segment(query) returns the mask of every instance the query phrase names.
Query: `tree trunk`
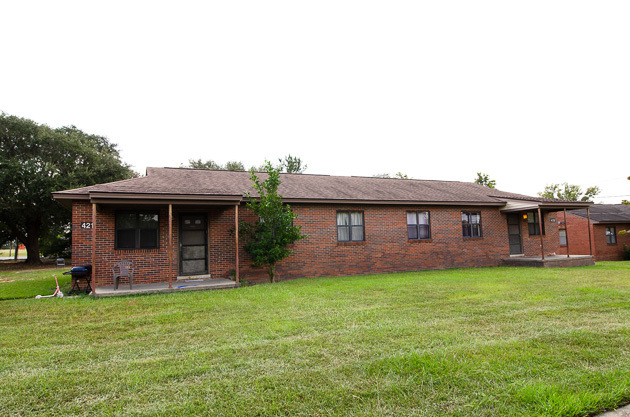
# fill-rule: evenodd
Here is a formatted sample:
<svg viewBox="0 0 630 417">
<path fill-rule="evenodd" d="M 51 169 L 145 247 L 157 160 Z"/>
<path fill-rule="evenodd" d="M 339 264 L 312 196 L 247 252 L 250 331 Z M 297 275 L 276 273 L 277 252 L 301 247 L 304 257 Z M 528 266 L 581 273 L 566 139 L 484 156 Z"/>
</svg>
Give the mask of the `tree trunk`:
<svg viewBox="0 0 630 417">
<path fill-rule="evenodd" d="M 41 222 L 37 221 L 33 222 L 27 223 L 27 234 L 23 242 L 26 248 L 27 253 L 27 257 L 26 264 L 41 264 L 39 249 L 39 240 L 40 228 Z"/>
<path fill-rule="evenodd" d="M 16 246 L 14 254 L 14 261 L 17 261 L 18 259 L 19 244 L 17 239 L 15 239 Z M 14 242 L 10 243 L 13 244 L 13 243 Z"/>
<path fill-rule="evenodd" d="M 275 264 L 270 264 L 268 268 L 268 273 L 270 280 L 271 283 L 275 283 Z"/>
</svg>

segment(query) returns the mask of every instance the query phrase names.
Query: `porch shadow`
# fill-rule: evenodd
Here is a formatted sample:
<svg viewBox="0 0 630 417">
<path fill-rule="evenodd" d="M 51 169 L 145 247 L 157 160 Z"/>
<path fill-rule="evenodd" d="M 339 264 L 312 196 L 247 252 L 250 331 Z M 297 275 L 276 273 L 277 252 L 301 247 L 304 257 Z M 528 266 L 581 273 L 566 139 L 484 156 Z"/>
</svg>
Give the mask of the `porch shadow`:
<svg viewBox="0 0 630 417">
<path fill-rule="evenodd" d="M 119 286 L 118 290 L 114 290 L 113 286 L 100 287 L 96 288 L 92 296 L 96 298 L 101 297 L 129 295 L 160 293 L 167 293 L 185 291 L 191 291 L 212 290 L 236 288 L 241 285 L 229 279 L 219 278 L 213 279 L 181 280 L 173 282 L 173 287 L 169 288 L 168 282 L 141 284 L 134 284 L 132 291 L 124 285 Z"/>
<path fill-rule="evenodd" d="M 530 267 L 539 267 L 543 268 L 558 267 L 567 267 L 590 266 L 595 265 L 594 257 L 590 255 L 571 255 L 569 258 L 565 255 L 547 255 L 543 260 L 541 256 L 533 257 L 528 257 L 522 256 L 506 258 L 502 259 L 502 265 L 505 266 Z"/>
</svg>

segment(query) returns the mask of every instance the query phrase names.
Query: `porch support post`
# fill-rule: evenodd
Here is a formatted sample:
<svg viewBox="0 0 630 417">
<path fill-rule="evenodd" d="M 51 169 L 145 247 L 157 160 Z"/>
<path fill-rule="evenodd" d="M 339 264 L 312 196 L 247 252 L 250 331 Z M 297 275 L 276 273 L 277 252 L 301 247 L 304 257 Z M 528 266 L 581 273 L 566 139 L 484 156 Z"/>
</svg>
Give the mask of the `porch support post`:
<svg viewBox="0 0 630 417">
<path fill-rule="evenodd" d="M 545 258 L 544 251 L 543 230 L 543 220 L 542 213 L 540 207 L 538 207 L 539 220 L 540 238 L 541 254 L 543 262 Z"/>
<path fill-rule="evenodd" d="M 95 289 L 97 286 L 97 276 L 96 253 L 96 228 L 97 224 L 96 222 L 97 210 L 97 206 L 95 202 L 92 205 L 92 277 L 93 283 L 92 288 L 92 292 L 91 294 L 95 295 Z"/>
<path fill-rule="evenodd" d="M 565 230 L 565 234 L 567 250 L 567 258 L 571 257 L 570 256 L 569 247 L 568 228 L 566 210 L 566 206 L 564 209 L 564 218 Z"/>
<path fill-rule="evenodd" d="M 239 271 L 239 213 L 239 205 L 238 202 L 235 206 L 235 264 L 236 262 L 235 269 L 235 282 L 238 283 L 240 282 Z"/>
<path fill-rule="evenodd" d="M 586 208 L 588 226 L 589 244 L 590 256 L 593 256 L 592 244 L 591 231 L 591 227 L 590 214 L 589 207 Z"/>
<path fill-rule="evenodd" d="M 168 270 L 169 284 L 169 289 L 172 288 L 172 266 L 173 258 L 172 235 L 172 204 L 169 204 L 168 213 L 169 213 L 168 222 L 168 256 L 169 266 Z"/>
</svg>

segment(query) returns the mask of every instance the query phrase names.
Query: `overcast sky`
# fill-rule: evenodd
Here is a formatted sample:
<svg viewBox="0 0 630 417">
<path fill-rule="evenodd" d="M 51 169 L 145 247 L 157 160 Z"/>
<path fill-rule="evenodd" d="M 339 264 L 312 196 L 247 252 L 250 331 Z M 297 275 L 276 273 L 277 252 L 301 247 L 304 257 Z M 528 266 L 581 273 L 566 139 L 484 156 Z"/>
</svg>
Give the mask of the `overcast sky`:
<svg viewBox="0 0 630 417">
<path fill-rule="evenodd" d="M 24 1 L 0 2 L 2 50 L 0 70 L 0 111 L 57 127 L 72 124 L 89 133 L 102 135 L 117 144 L 123 159 L 143 174 L 147 166 L 178 166 L 192 158 L 211 159 L 221 163 L 237 159 L 248 167 L 292 153 L 308 164 L 307 173 L 369 176 L 400 171 L 414 178 L 473 181 L 478 171 L 488 173 L 502 190 L 534 195 L 550 183 L 568 182 L 586 187 L 597 184 L 603 190 L 597 202 L 617 203 L 630 197 L 630 34 L 630 1 L 340 1 L 123 1 Z"/>
</svg>

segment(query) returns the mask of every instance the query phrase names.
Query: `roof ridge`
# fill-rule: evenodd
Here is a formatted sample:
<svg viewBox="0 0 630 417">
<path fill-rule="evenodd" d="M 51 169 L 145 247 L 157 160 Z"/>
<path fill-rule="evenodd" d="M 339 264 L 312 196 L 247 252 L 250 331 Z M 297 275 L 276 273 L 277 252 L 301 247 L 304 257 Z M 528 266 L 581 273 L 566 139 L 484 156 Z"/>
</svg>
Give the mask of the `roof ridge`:
<svg viewBox="0 0 630 417">
<path fill-rule="evenodd" d="M 477 184 L 472 181 L 450 180 L 434 179 L 412 178 L 391 178 L 375 176 L 355 175 L 316 174 L 314 173 L 294 173 L 280 172 L 281 175 L 298 175 L 302 176 L 325 177 L 348 178 L 358 178 L 382 180 L 395 180 L 418 181 L 450 183 L 473 184 L 482 187 L 484 185 Z M 220 172 L 244 172 L 249 173 L 250 171 L 216 169 L 184 167 L 147 167 L 147 169 L 155 169 L 184 170 L 197 171 Z M 267 173 L 264 171 L 253 171 L 257 173 Z"/>
</svg>

